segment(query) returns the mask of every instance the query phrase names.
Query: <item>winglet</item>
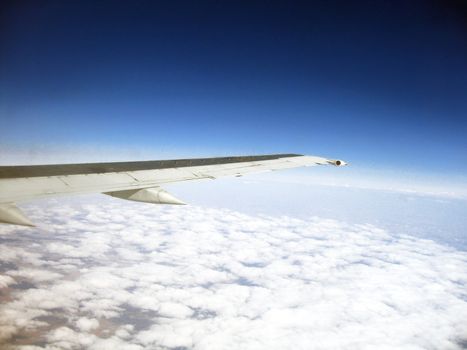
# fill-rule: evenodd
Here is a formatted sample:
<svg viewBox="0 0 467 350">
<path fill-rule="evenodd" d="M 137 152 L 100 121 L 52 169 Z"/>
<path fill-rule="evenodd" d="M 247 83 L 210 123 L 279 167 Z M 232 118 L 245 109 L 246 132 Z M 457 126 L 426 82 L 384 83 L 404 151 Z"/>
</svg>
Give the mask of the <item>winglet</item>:
<svg viewBox="0 0 467 350">
<path fill-rule="evenodd" d="M 5 203 L 0 205 L 0 223 L 12 224 L 17 225 L 35 227 L 35 226 L 25 215 L 14 203 Z"/>
</svg>

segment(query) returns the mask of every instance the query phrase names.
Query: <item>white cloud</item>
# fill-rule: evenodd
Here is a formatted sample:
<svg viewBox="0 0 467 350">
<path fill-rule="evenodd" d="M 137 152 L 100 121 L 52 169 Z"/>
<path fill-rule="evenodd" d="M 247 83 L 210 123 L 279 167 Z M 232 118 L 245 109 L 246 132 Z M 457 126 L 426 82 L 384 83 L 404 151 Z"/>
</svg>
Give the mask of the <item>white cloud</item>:
<svg viewBox="0 0 467 350">
<path fill-rule="evenodd" d="M 85 317 L 81 317 L 76 321 L 76 325 L 79 330 L 84 332 L 88 332 L 98 328 L 99 324 L 98 320 L 94 319 L 87 318 Z"/>
<path fill-rule="evenodd" d="M 15 283 L 15 281 L 12 277 L 5 275 L 0 275 L 0 288 L 5 288 L 9 286 L 10 285 Z"/>
<path fill-rule="evenodd" d="M 9 265 L 0 281 L 3 295 L 10 295 L 1 300 L 0 335 L 4 343 L 21 347 L 27 343 L 41 348 L 140 349 L 147 348 L 240 349 L 461 349 L 467 343 L 467 254 L 428 240 L 393 234 L 369 224 L 357 225 L 314 217 L 304 220 L 287 217 L 251 216 L 228 210 L 193 207 L 168 207 L 134 204 L 110 199 L 98 204 L 57 204 L 49 201 L 46 209 L 36 204 L 25 209 L 46 224 L 39 229 L 0 227 L 1 237 L 8 237 L 0 250 L 0 263 Z M 33 286 L 12 289 L 23 280 L 29 281 Z"/>
<path fill-rule="evenodd" d="M 57 273 L 46 270 L 44 270 L 33 268 L 22 268 L 24 269 L 7 271 L 7 274 L 11 276 L 20 277 L 26 278 L 28 281 L 35 282 L 41 282 L 52 281 L 62 277 L 62 274 Z M 7 278 L 8 276 L 2 276 Z"/>
</svg>

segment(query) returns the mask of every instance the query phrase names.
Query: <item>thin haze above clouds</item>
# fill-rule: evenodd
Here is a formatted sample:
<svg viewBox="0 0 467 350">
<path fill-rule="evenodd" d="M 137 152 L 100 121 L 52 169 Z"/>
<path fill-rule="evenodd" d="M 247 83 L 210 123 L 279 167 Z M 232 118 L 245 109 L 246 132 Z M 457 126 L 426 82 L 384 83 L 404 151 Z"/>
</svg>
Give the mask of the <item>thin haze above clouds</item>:
<svg viewBox="0 0 467 350">
<path fill-rule="evenodd" d="M 428 240 L 389 232 L 371 224 L 355 224 L 318 218 L 297 219 L 287 216 L 248 215 L 225 209 L 211 209 L 200 207 L 161 207 L 103 199 L 97 203 L 45 201 L 27 206 L 25 211 L 37 222 L 43 222 L 38 229 L 0 226 L 2 279 L 0 334 L 4 346 L 21 349 L 237 349 L 463 349 L 467 344 L 467 327 L 467 253 Z"/>
</svg>

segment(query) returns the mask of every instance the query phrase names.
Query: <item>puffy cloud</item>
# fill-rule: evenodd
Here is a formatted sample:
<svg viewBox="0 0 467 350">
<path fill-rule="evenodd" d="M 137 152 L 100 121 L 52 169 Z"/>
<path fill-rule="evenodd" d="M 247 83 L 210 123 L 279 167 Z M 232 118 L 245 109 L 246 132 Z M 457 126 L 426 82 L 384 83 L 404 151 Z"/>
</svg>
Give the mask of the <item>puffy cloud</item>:
<svg viewBox="0 0 467 350">
<path fill-rule="evenodd" d="M 97 204 L 47 202 L 47 210 L 36 204 L 25 209 L 45 225 L 38 229 L 0 226 L 0 237 L 6 238 L 0 250 L 0 262 L 4 267 L 1 279 L 0 341 L 13 348 L 110 349 L 214 349 L 374 349 L 461 349 L 467 342 L 467 253 L 400 232 L 395 234 L 369 224 L 353 224 L 314 217 L 304 220 L 289 217 L 251 216 L 228 210 L 196 207 L 169 207 L 138 204 L 109 199 Z"/>
<path fill-rule="evenodd" d="M 7 286 L 15 283 L 15 280 L 11 277 L 7 275 L 0 275 L 0 288 L 4 288 L 9 287 Z"/>
<path fill-rule="evenodd" d="M 7 272 L 10 276 L 21 277 L 25 278 L 32 282 L 39 282 L 52 281 L 62 277 L 62 274 L 57 273 L 46 270 L 37 269 L 33 268 L 23 268 L 19 270 L 12 270 Z M 8 278 L 9 276 L 3 276 L 4 278 Z"/>
<path fill-rule="evenodd" d="M 94 319 L 87 318 L 85 317 L 81 317 L 76 321 L 76 325 L 79 330 L 84 332 L 88 332 L 98 328 L 99 324 L 98 320 Z"/>
</svg>

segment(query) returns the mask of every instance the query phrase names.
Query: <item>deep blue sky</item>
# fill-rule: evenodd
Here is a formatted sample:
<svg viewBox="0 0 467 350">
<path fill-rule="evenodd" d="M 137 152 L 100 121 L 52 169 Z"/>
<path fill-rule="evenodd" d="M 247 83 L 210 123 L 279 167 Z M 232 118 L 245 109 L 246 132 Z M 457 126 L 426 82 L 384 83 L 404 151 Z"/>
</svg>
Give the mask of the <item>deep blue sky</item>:
<svg viewBox="0 0 467 350">
<path fill-rule="evenodd" d="M 467 11 L 462 1 L 282 1 L 8 1 L 2 1 L 0 24 L 0 148 L 33 147 L 46 144 L 99 145 L 175 149 L 187 156 L 282 152 L 291 152 L 340 157 L 357 164 L 459 175 L 467 171 Z"/>
</svg>

